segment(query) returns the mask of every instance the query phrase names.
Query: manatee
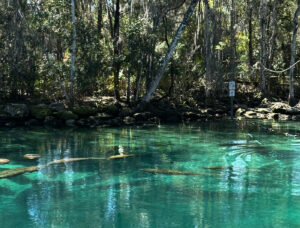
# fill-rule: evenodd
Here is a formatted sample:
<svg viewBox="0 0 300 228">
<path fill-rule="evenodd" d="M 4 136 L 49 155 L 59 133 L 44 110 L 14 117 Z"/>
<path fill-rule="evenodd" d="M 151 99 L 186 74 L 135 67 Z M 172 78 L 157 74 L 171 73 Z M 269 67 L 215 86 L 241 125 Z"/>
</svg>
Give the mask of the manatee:
<svg viewBox="0 0 300 228">
<path fill-rule="evenodd" d="M 7 164 L 11 161 L 10 160 L 6 159 L 1 159 L 0 157 L 0 165 L 3 164 Z"/>
<path fill-rule="evenodd" d="M 36 154 L 26 154 L 25 153 L 24 158 L 32 160 L 40 158 L 40 155 Z"/>
<path fill-rule="evenodd" d="M 142 171 L 154 174 L 158 174 L 171 175 L 210 175 L 212 174 L 204 173 L 193 172 L 183 171 L 167 169 L 141 169 Z"/>
</svg>

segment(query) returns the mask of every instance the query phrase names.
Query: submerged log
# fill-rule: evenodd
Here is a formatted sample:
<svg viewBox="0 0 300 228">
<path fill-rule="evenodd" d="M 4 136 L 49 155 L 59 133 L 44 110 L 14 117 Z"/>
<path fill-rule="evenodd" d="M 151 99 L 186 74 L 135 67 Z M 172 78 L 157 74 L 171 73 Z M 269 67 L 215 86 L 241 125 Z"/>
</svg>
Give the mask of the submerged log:
<svg viewBox="0 0 300 228">
<path fill-rule="evenodd" d="M 208 173 L 203 173 L 193 172 L 183 171 L 167 169 L 141 169 L 142 171 L 154 174 L 158 174 L 171 175 L 209 175 L 207 176 L 213 175 Z"/>
<path fill-rule="evenodd" d="M 2 171 L 0 173 L 0 179 L 7 178 L 19 175 L 26 173 L 29 173 L 34 172 L 40 169 L 44 168 L 44 166 L 33 166 L 29 167 L 19 168 L 13 169 Z"/>
<path fill-rule="evenodd" d="M 24 158 L 29 159 L 31 160 L 40 158 L 41 156 L 38 154 L 26 154 L 25 153 Z"/>
<path fill-rule="evenodd" d="M 114 155 L 107 158 L 110 159 L 119 159 L 124 158 L 136 156 L 133 154 L 121 154 L 119 155 Z"/>
<path fill-rule="evenodd" d="M 0 157 L 0 165 L 4 164 L 8 164 L 10 161 L 11 160 L 5 159 L 1 159 Z"/>
</svg>

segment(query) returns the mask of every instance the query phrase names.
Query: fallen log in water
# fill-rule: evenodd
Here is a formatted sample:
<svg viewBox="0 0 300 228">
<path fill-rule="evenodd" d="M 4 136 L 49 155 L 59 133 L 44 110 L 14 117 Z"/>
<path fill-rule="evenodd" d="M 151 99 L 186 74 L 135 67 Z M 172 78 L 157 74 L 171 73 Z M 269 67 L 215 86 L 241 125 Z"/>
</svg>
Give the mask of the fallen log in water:
<svg viewBox="0 0 300 228">
<path fill-rule="evenodd" d="M 32 167 L 27 167 L 21 168 L 11 169 L 0 172 L 0 179 L 7 178 L 19 175 L 26 173 L 29 173 L 34 172 L 45 167 L 46 166 L 30 166 Z"/>
<path fill-rule="evenodd" d="M 119 159 L 124 158 L 136 156 L 133 154 L 121 154 L 119 155 L 114 155 L 107 158 L 110 159 Z"/>
<path fill-rule="evenodd" d="M 34 166 L 21 168 L 11 169 L 3 171 L 0 172 L 0 179 L 7 178 L 15 176 L 24 174 L 25 173 L 29 173 L 37 171 L 41 169 L 43 169 L 51 165 L 58 164 L 73 162 L 79 161 L 90 160 L 103 160 L 106 158 L 98 158 L 91 157 L 87 158 L 69 158 L 57 160 L 50 162 L 45 165 L 41 166 Z"/>
<path fill-rule="evenodd" d="M 149 173 L 156 174 L 173 175 L 205 175 L 210 176 L 213 174 L 207 173 L 203 173 L 193 172 L 183 171 L 167 169 L 140 169 L 143 171 Z"/>
</svg>

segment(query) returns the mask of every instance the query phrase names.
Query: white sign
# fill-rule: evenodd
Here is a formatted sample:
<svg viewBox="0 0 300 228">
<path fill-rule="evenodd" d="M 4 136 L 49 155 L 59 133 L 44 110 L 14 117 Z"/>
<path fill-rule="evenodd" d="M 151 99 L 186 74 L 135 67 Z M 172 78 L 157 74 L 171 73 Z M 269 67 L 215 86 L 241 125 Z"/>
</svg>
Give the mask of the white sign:
<svg viewBox="0 0 300 228">
<path fill-rule="evenodd" d="M 235 90 L 235 81 L 230 81 L 229 84 L 229 90 Z"/>
<path fill-rule="evenodd" d="M 234 90 L 229 90 L 229 97 L 234 97 L 235 95 L 235 90 L 233 89 Z"/>
</svg>

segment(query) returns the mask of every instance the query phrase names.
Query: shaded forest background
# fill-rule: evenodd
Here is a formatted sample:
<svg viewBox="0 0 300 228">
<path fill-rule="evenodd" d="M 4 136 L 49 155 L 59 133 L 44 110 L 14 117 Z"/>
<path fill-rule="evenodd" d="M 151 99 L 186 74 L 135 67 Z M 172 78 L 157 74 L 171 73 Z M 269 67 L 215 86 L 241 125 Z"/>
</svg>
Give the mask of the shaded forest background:
<svg viewBox="0 0 300 228">
<path fill-rule="evenodd" d="M 266 97 L 270 97 L 288 100 L 293 104 L 300 96 L 298 85 L 300 69 L 299 64 L 294 65 L 299 59 L 298 19 L 300 8 L 300 1 L 292 0 L 202 0 L 90 0 L 1 0 L 0 8 L 0 101 L 31 99 L 42 100 L 66 100 L 71 103 L 86 97 L 114 96 L 131 102 L 140 100 L 151 90 L 166 56 L 172 48 L 172 43 L 178 32 L 178 27 L 185 21 L 187 25 L 178 42 L 163 72 L 163 76 L 155 90 L 155 97 L 167 97 L 176 101 L 193 105 L 201 101 L 212 102 L 216 100 L 228 100 L 228 81 L 233 80 L 237 81 L 237 98 L 245 102 Z M 187 19 L 187 12 L 192 9 L 192 13 Z M 191 8 L 194 1 L 195 7 Z"/>
</svg>

